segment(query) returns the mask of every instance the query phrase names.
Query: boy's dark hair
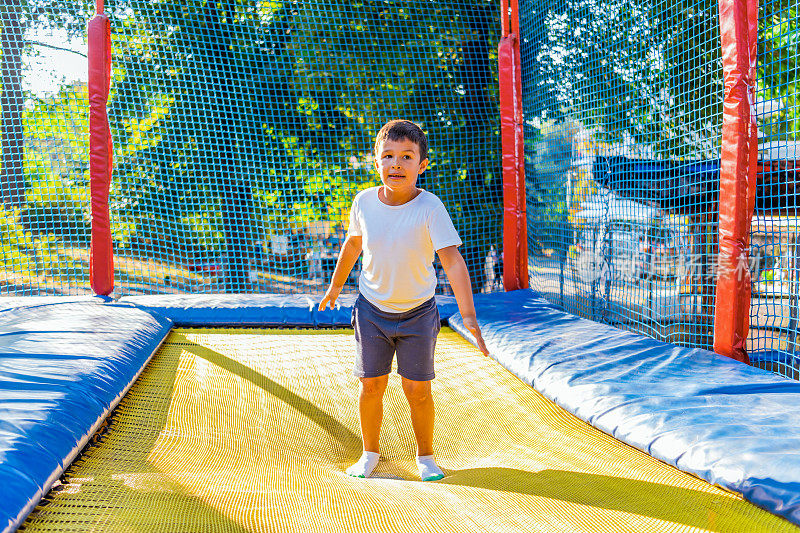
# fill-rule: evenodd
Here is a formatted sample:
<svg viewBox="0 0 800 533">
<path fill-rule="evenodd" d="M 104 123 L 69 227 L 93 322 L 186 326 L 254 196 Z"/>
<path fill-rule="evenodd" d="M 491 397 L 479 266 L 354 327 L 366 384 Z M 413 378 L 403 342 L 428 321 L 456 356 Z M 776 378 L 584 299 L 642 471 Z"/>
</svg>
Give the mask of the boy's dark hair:
<svg viewBox="0 0 800 533">
<path fill-rule="evenodd" d="M 407 139 L 415 143 L 419 147 L 420 161 L 427 159 L 428 145 L 427 136 L 418 125 L 410 121 L 409 120 L 393 120 L 385 124 L 378 133 L 375 140 L 374 151 L 378 156 L 378 150 L 382 143 L 387 140 L 396 141 Z"/>
</svg>

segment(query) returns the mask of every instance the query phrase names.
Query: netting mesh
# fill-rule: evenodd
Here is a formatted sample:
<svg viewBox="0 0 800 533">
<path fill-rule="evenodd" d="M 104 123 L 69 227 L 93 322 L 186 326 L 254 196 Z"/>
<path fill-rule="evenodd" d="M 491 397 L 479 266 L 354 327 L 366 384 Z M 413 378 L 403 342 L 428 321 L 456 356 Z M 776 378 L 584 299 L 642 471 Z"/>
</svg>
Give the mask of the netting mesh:
<svg viewBox="0 0 800 533">
<path fill-rule="evenodd" d="M 104 4 L 112 29 L 113 73 L 108 112 L 115 144 L 111 207 L 116 263 L 116 293 L 183 292 L 318 292 L 331 272 L 346 228 L 347 212 L 355 192 L 380 181 L 372 168 L 371 150 L 375 133 L 388 119 L 405 118 L 418 122 L 429 135 L 431 165 L 419 184 L 443 199 L 465 244 L 462 249 L 478 291 L 490 289 L 496 274 L 490 263 L 500 245 L 501 186 L 497 75 L 498 7 L 494 1 L 368 1 L 322 2 L 232 0 L 216 2 L 116 0 Z M 85 27 L 95 3 L 22 0 L 18 10 L 4 10 L 3 86 L 4 110 L 3 178 L 6 206 L 22 208 L 17 214 L 7 207 L 3 224 L 29 239 L 42 235 L 53 239 L 4 247 L 4 277 L 28 276 L 27 285 L 4 286 L 3 292 L 78 292 L 86 289 L 87 139 L 85 81 L 85 67 L 54 86 L 37 108 L 35 99 L 19 91 L 19 75 L 41 76 L 58 65 L 19 66 L 19 56 L 37 48 L 27 39 L 48 27 L 73 37 L 68 46 L 85 49 Z M 20 134 L 18 116 L 26 117 Z"/>
<path fill-rule="evenodd" d="M 114 65 L 109 114 L 115 144 L 111 207 L 118 295 L 159 292 L 320 292 L 332 271 L 353 194 L 379 181 L 371 166 L 372 137 L 386 120 L 403 117 L 419 122 L 430 135 L 432 165 L 420 184 L 443 198 L 464 240 L 464 252 L 477 291 L 499 288 L 502 265 L 500 231 L 502 207 L 497 98 L 498 4 L 492 0 L 299 2 L 114 0 L 105 4 L 111 21 Z M 678 3 L 654 0 L 525 0 L 520 3 L 531 277 L 533 287 L 571 312 L 678 344 L 711 347 L 717 253 L 720 137 L 723 92 L 717 2 Z M 0 155 L 1 294 L 89 293 L 88 108 L 86 82 L 86 23 L 95 10 L 93 1 L 8 0 L 2 9 Z M 781 0 L 760 6 L 756 111 L 759 128 L 758 188 L 749 268 L 753 282 L 749 350 L 754 363 L 797 378 L 797 333 L 800 316 L 800 264 L 797 259 L 795 84 L 798 10 L 796 0 Z M 440 292 L 449 292 L 442 274 Z"/>
<path fill-rule="evenodd" d="M 85 22 L 90 14 L 89 6 L 81 4 L 63 5 L 44 0 L 32 1 L 9 0 L 0 11 L 0 131 L 0 236 L 0 294 L 71 294 L 89 292 L 88 243 L 89 237 L 88 200 L 88 108 L 86 82 L 86 49 L 84 43 Z"/>
<path fill-rule="evenodd" d="M 798 70 L 798 1 L 782 0 L 762 3 L 759 15 L 759 35 L 755 109 L 759 132 L 758 186 L 752 236 L 753 295 L 750 316 L 751 326 L 749 338 L 751 357 L 757 365 L 797 379 L 800 362 L 798 351 L 798 311 L 800 307 L 800 265 L 798 261 L 797 170 L 800 152 L 797 141 L 799 106 L 795 95 Z"/>
<path fill-rule="evenodd" d="M 405 118 L 419 122 L 429 135 L 431 165 L 420 185 L 443 199 L 465 243 L 463 251 L 479 291 L 486 284 L 485 259 L 498 243 L 501 206 L 496 72 L 497 12 L 493 2 L 366 1 L 326 2 L 260 2 L 239 0 L 213 3 L 202 1 L 129 2 L 111 8 L 115 75 L 108 111 L 116 141 L 112 209 L 119 261 L 118 286 L 119 293 L 188 291 L 197 292 L 320 292 L 328 282 L 347 224 L 347 213 L 356 191 L 380 182 L 372 166 L 373 135 L 391 118 Z"/>
<path fill-rule="evenodd" d="M 528 198 L 531 285 L 570 312 L 673 343 L 712 347 L 719 182 L 719 154 L 723 91 L 717 2 L 708 0 L 686 3 L 633 0 L 526 0 L 520 3 Z"/>
</svg>

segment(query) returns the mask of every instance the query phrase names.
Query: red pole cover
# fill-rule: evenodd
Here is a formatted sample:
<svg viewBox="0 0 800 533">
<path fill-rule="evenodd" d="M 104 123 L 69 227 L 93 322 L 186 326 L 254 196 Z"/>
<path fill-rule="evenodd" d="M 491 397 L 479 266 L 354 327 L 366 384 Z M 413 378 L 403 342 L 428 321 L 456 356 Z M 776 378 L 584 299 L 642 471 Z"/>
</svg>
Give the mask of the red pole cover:
<svg viewBox="0 0 800 533">
<path fill-rule="evenodd" d="M 758 6 L 758 0 L 719 0 L 720 23 L 725 92 L 723 107 L 719 213 L 719 250 L 714 329 L 714 351 L 747 363 L 746 340 L 748 335 L 751 288 L 749 265 L 750 232 L 755 199 L 757 150 L 757 129 L 753 112 Z"/>
<path fill-rule="evenodd" d="M 516 238 L 515 242 L 516 252 L 515 256 L 517 277 L 517 287 L 521 289 L 529 288 L 527 232 L 527 213 L 526 209 L 527 201 L 525 175 L 525 161 L 524 130 L 522 100 L 521 60 L 520 44 L 518 34 L 513 47 L 515 62 L 515 123 L 516 173 L 516 198 L 514 203 L 516 212 Z M 512 12 L 513 26 L 519 31 L 518 13 L 519 9 L 517 0 L 512 0 Z"/>
<path fill-rule="evenodd" d="M 90 284 L 95 293 L 99 295 L 108 295 L 113 291 L 114 283 L 113 252 L 108 201 L 112 170 L 112 139 L 106 109 L 110 84 L 111 62 L 110 22 L 107 16 L 98 13 L 89 21 L 87 34 L 88 54 L 88 94 L 90 107 L 89 126 L 89 158 L 92 226 L 90 252 Z"/>
<path fill-rule="evenodd" d="M 503 244 L 503 281 L 505 290 L 514 290 L 528 287 L 527 252 L 527 231 L 522 112 L 519 40 L 515 33 L 511 33 L 501 39 L 498 49 L 501 129 L 504 209 Z"/>
<path fill-rule="evenodd" d="M 500 0 L 501 10 L 501 37 L 506 37 L 510 33 L 508 7 L 508 0 Z"/>
</svg>

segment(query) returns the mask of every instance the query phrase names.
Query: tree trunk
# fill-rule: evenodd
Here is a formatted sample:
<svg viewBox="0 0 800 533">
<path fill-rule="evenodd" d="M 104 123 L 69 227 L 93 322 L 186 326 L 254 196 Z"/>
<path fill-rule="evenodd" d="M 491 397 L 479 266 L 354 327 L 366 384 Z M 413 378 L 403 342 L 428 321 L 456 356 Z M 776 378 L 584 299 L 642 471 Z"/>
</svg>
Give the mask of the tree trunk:
<svg viewBox="0 0 800 533">
<path fill-rule="evenodd" d="M 22 78 L 22 52 L 24 32 L 20 17 L 21 11 L 20 0 L 5 0 L 5 8 L 0 13 L 0 22 L 2 22 L 2 36 L 0 40 L 0 61 L 2 73 L 2 95 L 0 99 L 2 114 L 0 121 L 0 134 L 2 138 L 2 150 L 0 164 L 0 191 L 3 204 L 10 208 L 23 206 L 25 199 L 25 186 L 23 166 L 23 142 L 22 113 L 23 109 Z"/>
</svg>

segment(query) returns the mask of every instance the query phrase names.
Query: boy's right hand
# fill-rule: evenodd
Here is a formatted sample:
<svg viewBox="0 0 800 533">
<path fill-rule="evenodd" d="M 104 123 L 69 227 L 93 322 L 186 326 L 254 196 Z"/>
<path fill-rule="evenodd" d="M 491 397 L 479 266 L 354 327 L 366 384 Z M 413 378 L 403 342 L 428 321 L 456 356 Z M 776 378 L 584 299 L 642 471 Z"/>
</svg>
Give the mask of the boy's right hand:
<svg viewBox="0 0 800 533">
<path fill-rule="evenodd" d="M 341 292 L 343 287 L 337 287 L 331 284 L 327 290 L 324 296 L 319 305 L 319 311 L 323 311 L 328 303 L 330 308 L 334 309 L 336 301 Z"/>
</svg>

